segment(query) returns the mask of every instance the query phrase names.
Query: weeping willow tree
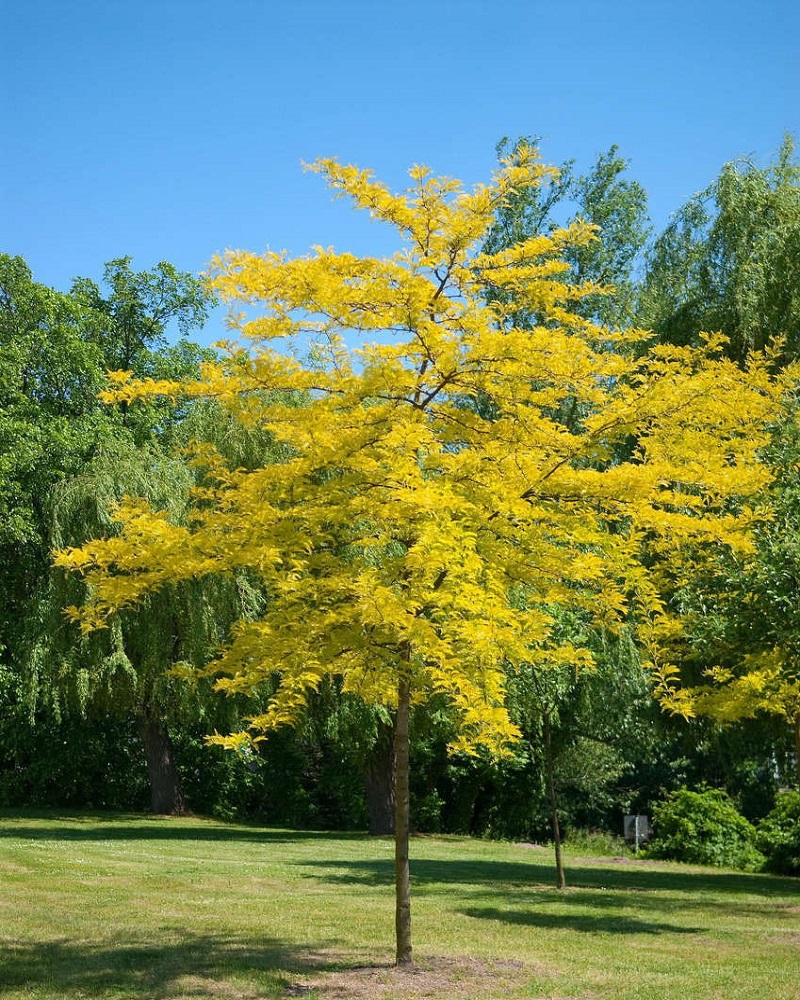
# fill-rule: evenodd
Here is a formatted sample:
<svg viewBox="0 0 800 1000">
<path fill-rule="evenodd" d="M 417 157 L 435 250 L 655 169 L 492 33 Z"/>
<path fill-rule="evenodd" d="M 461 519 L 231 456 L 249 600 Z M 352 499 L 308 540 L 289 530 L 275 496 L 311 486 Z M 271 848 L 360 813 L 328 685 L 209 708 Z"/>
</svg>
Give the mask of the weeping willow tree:
<svg viewBox="0 0 800 1000">
<path fill-rule="evenodd" d="M 232 725 L 236 718 L 236 703 L 213 696 L 208 682 L 188 685 L 177 678 L 181 666 L 201 666 L 213 655 L 234 620 L 255 616 L 263 607 L 263 592 L 243 573 L 183 582 L 142 603 L 136 610 L 119 615 L 104 631 L 85 635 L 62 614 L 65 605 L 88 598 L 84 584 L 56 567 L 42 582 L 20 653 L 29 708 L 46 705 L 58 717 L 64 712 L 99 712 L 120 723 L 132 716 L 145 753 L 153 812 L 178 815 L 187 809 L 169 731 L 174 725 L 205 723 L 210 728 Z M 80 474 L 64 481 L 53 494 L 52 546 L 74 545 L 89 537 L 115 538 L 115 507 L 124 496 L 144 498 L 179 522 L 183 517 L 195 480 L 194 469 L 182 459 L 154 445 L 137 446 L 122 437 L 103 446 Z M 246 447 L 257 448 L 256 441 L 228 433 L 223 421 L 216 434 L 230 453 L 243 457 Z M 187 422 L 187 431 L 202 424 L 208 433 L 216 415 L 207 407 Z"/>
<path fill-rule="evenodd" d="M 750 353 L 777 341 L 782 345 L 777 360 L 784 364 L 800 357 L 800 166 L 793 137 L 786 135 L 773 161 L 764 167 L 744 158 L 726 163 L 715 180 L 680 209 L 649 248 L 644 277 L 638 290 L 637 322 L 653 331 L 660 342 L 675 344 L 697 343 L 700 330 L 721 330 L 727 339 L 726 354 L 743 365 Z"/>
<path fill-rule="evenodd" d="M 106 264 L 103 286 L 78 278 L 69 293 L 57 292 L 34 281 L 24 259 L 0 254 L 0 613 L 0 665 L 13 686 L 13 706 L 31 717 L 47 703 L 57 715 L 68 706 L 86 710 L 90 704 L 127 705 L 144 719 L 158 717 L 155 706 L 168 704 L 167 690 L 175 685 L 165 677 L 150 685 L 142 680 L 164 668 L 191 640 L 169 624 L 177 618 L 163 601 L 93 643 L 85 643 L 60 613 L 68 583 L 50 565 L 53 546 L 97 536 L 111 537 L 115 530 L 105 507 L 127 491 L 169 505 L 176 513 L 190 486 L 191 474 L 179 461 L 167 459 L 167 448 L 180 434 L 187 410 L 167 404 L 131 409 L 104 406 L 97 397 L 109 371 L 122 365 L 141 375 L 187 376 L 214 353 L 182 339 L 170 344 L 167 330 L 185 334 L 202 324 L 214 299 L 198 279 L 163 262 L 150 271 L 134 272 L 127 257 Z M 213 628 L 200 626 L 206 600 L 223 601 L 223 593 L 193 597 L 185 587 L 198 644 L 213 637 Z"/>
</svg>

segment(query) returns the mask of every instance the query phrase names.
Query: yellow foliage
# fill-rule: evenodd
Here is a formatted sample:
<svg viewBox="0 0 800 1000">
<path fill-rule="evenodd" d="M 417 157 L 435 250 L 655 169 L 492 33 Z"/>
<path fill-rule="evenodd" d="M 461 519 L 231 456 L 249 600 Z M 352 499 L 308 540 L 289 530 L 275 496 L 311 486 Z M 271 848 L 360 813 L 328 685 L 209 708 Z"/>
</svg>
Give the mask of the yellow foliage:
<svg viewBox="0 0 800 1000">
<path fill-rule="evenodd" d="M 717 666 L 709 668 L 705 673 L 709 683 L 687 688 L 679 688 L 677 674 L 665 689 L 664 706 L 675 711 L 678 704 L 689 708 L 680 714 L 708 715 L 723 723 L 731 723 L 764 713 L 784 718 L 793 723 L 800 717 L 800 680 L 786 651 L 777 648 L 745 657 L 743 672 L 736 674 L 730 669 Z"/>
<path fill-rule="evenodd" d="M 757 453 L 784 388 L 763 363 L 743 372 L 719 357 L 719 339 L 710 336 L 700 348 L 663 348 L 639 358 L 626 347 L 640 335 L 602 329 L 575 314 L 573 304 L 598 288 L 568 284 L 563 252 L 598 236 L 581 223 L 491 255 L 479 249 L 496 211 L 513 192 L 538 183 L 549 171 L 525 148 L 485 185 L 466 192 L 458 182 L 414 166 L 408 191 L 394 194 L 365 171 L 326 158 L 311 166 L 338 193 L 397 231 L 401 246 L 387 259 L 360 257 L 317 246 L 302 258 L 230 250 L 214 260 L 210 285 L 231 308 L 231 326 L 250 345 L 228 344 L 223 361 L 205 365 L 198 380 L 180 384 L 115 376 L 105 398 L 129 402 L 154 396 L 212 397 L 244 424 L 268 430 L 286 457 L 251 472 L 229 469 L 208 444 L 198 448 L 196 462 L 207 471 L 187 526 L 171 525 L 165 516 L 132 499 L 117 508 L 121 536 L 57 554 L 58 565 L 85 575 L 92 597 L 79 613 L 87 629 L 171 581 L 246 568 L 260 575 L 270 599 L 262 620 L 240 624 L 210 669 L 222 691 L 247 692 L 278 678 L 277 691 L 265 713 L 252 720 L 253 732 L 291 722 L 326 675 L 340 675 L 345 690 L 391 707 L 400 676 L 411 679 L 414 700 L 445 694 L 462 715 L 459 749 L 498 748 L 516 734 L 503 707 L 506 669 L 546 654 L 549 662 L 585 659 L 584 652 L 558 644 L 552 608 L 581 608 L 610 628 L 637 606 L 654 651 L 670 626 L 639 557 L 642 538 L 667 553 L 688 539 L 732 546 L 745 545 L 749 511 L 742 502 L 768 479 Z M 512 320 L 523 305 L 549 318 L 545 326 L 518 329 Z M 487 288 L 502 288 L 507 295 L 488 303 Z M 670 687 L 670 668 L 661 668 L 661 684 Z M 214 739 L 238 747 L 244 737 Z"/>
</svg>

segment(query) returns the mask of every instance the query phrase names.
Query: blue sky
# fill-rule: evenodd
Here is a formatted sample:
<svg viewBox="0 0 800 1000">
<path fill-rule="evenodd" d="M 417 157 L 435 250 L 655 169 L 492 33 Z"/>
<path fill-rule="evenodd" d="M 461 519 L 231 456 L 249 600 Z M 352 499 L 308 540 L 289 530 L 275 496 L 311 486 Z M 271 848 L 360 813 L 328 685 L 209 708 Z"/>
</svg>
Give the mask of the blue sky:
<svg viewBox="0 0 800 1000">
<path fill-rule="evenodd" d="M 502 136 L 541 135 L 544 158 L 556 163 L 570 157 L 586 170 L 599 152 L 616 143 L 650 196 L 651 215 L 657 225 L 716 175 L 722 163 L 744 153 L 766 163 L 786 131 L 800 135 L 800 6 L 796 0 L 633 2 L 579 0 L 464 2 L 321 0 L 136 0 L 9 0 L 0 7 L 1 81 L 4 102 L 0 165 L 0 250 L 25 256 L 39 281 L 65 290 L 76 274 L 99 279 L 104 261 L 129 254 L 138 270 L 167 259 L 184 270 L 201 271 L 213 254 L 228 247 L 301 252 L 315 242 L 361 253 L 391 251 L 388 234 L 331 197 L 318 176 L 302 172 L 301 163 L 327 154 L 368 167 L 393 186 L 404 186 L 406 168 L 416 161 L 471 183 L 487 179 L 495 164 L 494 146 Z M 218 326 L 199 339 L 213 340 L 223 333 Z"/>
</svg>

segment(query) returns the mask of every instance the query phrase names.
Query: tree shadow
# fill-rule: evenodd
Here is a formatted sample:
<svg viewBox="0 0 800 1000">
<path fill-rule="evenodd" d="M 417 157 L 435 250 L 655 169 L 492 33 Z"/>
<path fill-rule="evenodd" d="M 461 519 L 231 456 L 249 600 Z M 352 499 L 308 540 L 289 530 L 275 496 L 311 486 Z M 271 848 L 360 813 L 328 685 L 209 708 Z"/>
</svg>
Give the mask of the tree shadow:
<svg viewBox="0 0 800 1000">
<path fill-rule="evenodd" d="M 463 915 L 479 919 L 485 919 L 544 929 L 568 930 L 589 933 L 632 934 L 695 934 L 704 933 L 709 928 L 701 927 L 690 927 L 661 922 L 643 920 L 613 912 L 603 915 L 568 913 L 547 913 L 537 909 L 523 910 L 503 910 L 493 907 L 472 907 L 458 910 Z"/>
<path fill-rule="evenodd" d="M 33 996 L 46 987 L 47 995 L 93 997 L 146 997 L 150 1000 L 165 1000 L 181 995 L 200 998 L 230 996 L 245 998 L 287 996 L 298 974 L 341 968 L 342 962 L 327 962 L 310 952 L 305 957 L 271 939 L 189 934 L 183 927 L 163 931 L 173 942 L 159 943 L 151 939 L 115 944 L 95 944 L 62 938 L 39 942 L 6 944 L 0 957 L 0 993 L 13 988 L 25 989 Z"/>
<path fill-rule="evenodd" d="M 634 892 L 668 892 L 695 895 L 699 892 L 715 894 L 754 895 L 766 897 L 796 895 L 800 886 L 798 879 L 759 874 L 646 868 L 642 866 L 584 865 L 566 869 L 569 889 L 624 890 Z M 549 889 L 555 887 L 555 871 L 553 866 L 539 863 L 477 860 L 439 860 L 412 858 L 410 864 L 413 883 L 420 890 L 437 885 L 461 884 L 476 888 L 491 886 L 495 890 L 501 886 L 514 890 Z M 393 861 L 381 860 L 303 861 L 303 868 L 336 869 L 319 876 L 335 883 L 392 884 L 394 877 Z"/>
<path fill-rule="evenodd" d="M 187 821 L 170 817 L 150 815 L 116 817 L 96 814 L 91 815 L 43 813 L 40 818 L 47 821 L 47 825 L 20 825 L 11 813 L 0 813 L 0 838 L 47 841 L 51 840 L 85 842 L 95 841 L 132 840 L 222 842 L 288 843 L 315 840 L 356 840 L 365 838 L 364 833 L 269 828 L 242 824 L 227 824 L 221 821 L 192 818 Z M 30 821 L 32 814 L 27 811 L 24 818 Z M 12 820 L 4 825 L 3 820 Z"/>
<path fill-rule="evenodd" d="M 500 895 L 505 904 L 526 914 L 533 906 L 541 913 L 545 907 L 558 910 L 566 923 L 585 918 L 587 923 L 600 919 L 625 923 L 631 911 L 635 911 L 645 922 L 652 923 L 651 917 L 658 918 L 688 914 L 702 920 L 711 920 L 715 911 L 731 916 L 739 916 L 749 919 L 761 916 L 770 905 L 770 897 L 749 896 L 741 899 L 730 893 L 714 894 L 701 889 L 667 893 L 658 889 L 652 890 L 611 886 L 600 887 L 584 886 L 568 886 L 565 891 L 552 886 L 525 891 L 518 887 L 483 889 L 468 894 L 476 911 L 482 908 L 483 899 L 490 910 Z M 778 912 L 782 904 L 776 903 L 772 912 Z M 586 913 L 586 911 L 596 911 L 596 917 Z"/>
<path fill-rule="evenodd" d="M 570 874 L 567 890 L 557 889 L 553 866 L 538 864 L 479 860 L 467 861 L 416 859 L 411 861 L 412 895 L 442 897 L 442 889 L 458 885 L 456 901 L 473 905 L 455 911 L 476 918 L 492 919 L 544 928 L 568 928 L 589 933 L 637 934 L 704 933 L 710 929 L 715 911 L 750 919 L 763 915 L 764 909 L 775 898 L 775 909 L 797 895 L 798 880 L 727 872 L 656 870 L 615 866 L 580 867 Z M 315 860 L 301 864 L 309 876 L 337 884 L 359 884 L 390 887 L 395 879 L 392 861 L 335 861 Z M 687 926 L 687 914 L 703 923 L 703 927 Z M 500 898 L 509 909 L 496 908 Z"/>
</svg>

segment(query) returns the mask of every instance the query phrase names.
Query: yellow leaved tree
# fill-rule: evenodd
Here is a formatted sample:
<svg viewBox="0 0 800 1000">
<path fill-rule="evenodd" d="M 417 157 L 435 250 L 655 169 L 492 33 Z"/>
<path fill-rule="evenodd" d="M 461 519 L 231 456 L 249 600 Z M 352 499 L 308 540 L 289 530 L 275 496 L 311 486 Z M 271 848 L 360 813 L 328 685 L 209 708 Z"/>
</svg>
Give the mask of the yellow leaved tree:
<svg viewBox="0 0 800 1000">
<path fill-rule="evenodd" d="M 272 684 L 275 693 L 248 733 L 218 738 L 232 747 L 295 719 L 326 676 L 338 676 L 344 690 L 394 712 L 396 763 L 396 961 L 410 964 L 408 722 L 410 707 L 436 696 L 449 698 L 461 722 L 457 749 L 498 751 L 516 735 L 503 704 L 506 668 L 586 661 L 589 653 L 558 641 L 556 613 L 570 607 L 590 612 L 597 624 L 613 627 L 634 603 L 657 642 L 661 609 L 657 592 L 639 557 L 642 539 L 666 551 L 686 540 L 742 546 L 751 513 L 744 500 L 766 481 L 755 456 L 781 388 L 757 360 L 745 374 L 720 356 L 713 337 L 700 348 L 661 348 L 642 358 L 631 347 L 639 335 L 599 328 L 573 311 L 577 300 L 600 289 L 566 285 L 563 249 L 597 238 L 591 227 L 578 224 L 488 255 L 479 249 L 496 213 L 513 192 L 538 183 L 548 171 L 524 147 L 485 185 L 470 190 L 415 166 L 407 191 L 395 195 L 368 173 L 327 159 L 314 165 L 332 187 L 399 233 L 399 250 L 385 259 L 358 257 L 319 247 L 297 260 L 275 253 L 228 252 L 214 263 L 212 287 L 242 315 L 232 320 L 242 338 L 218 364 L 205 365 L 199 380 L 178 384 L 117 377 L 108 398 L 130 402 L 152 396 L 212 397 L 245 425 L 269 429 L 283 457 L 255 470 L 230 469 L 209 444 L 197 443 L 194 460 L 206 473 L 189 518 L 179 525 L 134 497 L 118 506 L 119 536 L 58 553 L 58 564 L 84 575 L 90 596 L 84 607 L 70 611 L 88 629 L 102 627 L 108 616 L 176 580 L 246 570 L 258 577 L 269 595 L 263 617 L 239 623 L 209 669 L 221 691 L 248 692 Z M 515 328 L 512 317 L 525 314 L 544 318 L 535 328 Z"/>
</svg>

